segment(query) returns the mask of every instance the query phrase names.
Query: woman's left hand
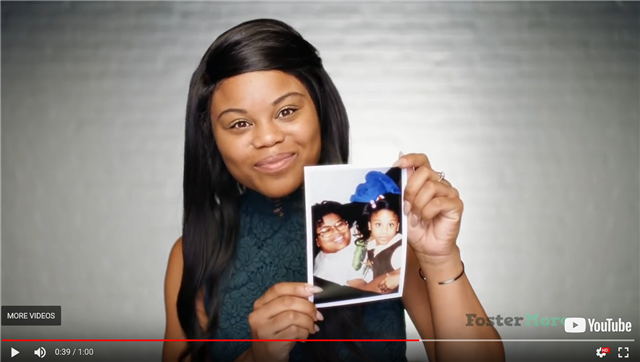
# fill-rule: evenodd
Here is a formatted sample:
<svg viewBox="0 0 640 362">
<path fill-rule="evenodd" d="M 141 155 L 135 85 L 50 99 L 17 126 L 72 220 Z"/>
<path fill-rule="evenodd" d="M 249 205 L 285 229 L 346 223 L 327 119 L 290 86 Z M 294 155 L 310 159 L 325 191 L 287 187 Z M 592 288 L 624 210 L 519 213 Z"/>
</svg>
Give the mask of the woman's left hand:
<svg viewBox="0 0 640 362">
<path fill-rule="evenodd" d="M 393 166 L 407 169 L 407 181 L 404 193 L 403 212 L 407 214 L 408 228 L 408 241 L 416 255 L 430 260 L 445 259 L 450 256 L 456 255 L 457 249 L 456 240 L 460 230 L 461 219 L 463 211 L 463 203 L 457 190 L 437 172 L 433 170 L 426 155 L 422 154 L 408 154 L 400 157 Z"/>
</svg>

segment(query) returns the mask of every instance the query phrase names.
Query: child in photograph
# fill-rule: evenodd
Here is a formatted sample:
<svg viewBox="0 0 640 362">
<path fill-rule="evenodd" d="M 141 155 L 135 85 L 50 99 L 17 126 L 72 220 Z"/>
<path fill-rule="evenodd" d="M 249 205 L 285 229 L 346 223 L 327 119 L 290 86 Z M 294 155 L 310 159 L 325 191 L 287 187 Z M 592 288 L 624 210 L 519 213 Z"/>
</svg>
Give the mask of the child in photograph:
<svg viewBox="0 0 640 362">
<path fill-rule="evenodd" d="M 362 231 L 364 237 L 368 240 L 367 247 L 367 260 L 368 272 L 373 273 L 373 279 L 386 274 L 386 278 L 378 286 L 383 293 L 397 291 L 403 259 L 402 238 L 400 231 L 400 218 L 397 211 L 399 209 L 393 204 L 398 204 L 393 199 L 397 199 L 399 195 L 389 194 L 386 197 L 381 195 L 377 201 L 366 206 L 363 213 L 364 217 L 368 218 L 367 229 Z M 369 236 L 365 233 L 369 230 Z"/>
<path fill-rule="evenodd" d="M 403 263 L 404 251 L 402 243 L 400 208 L 400 190 L 396 183 L 388 176 L 378 171 L 372 171 L 366 175 L 365 182 L 357 187 L 355 194 L 351 197 L 351 201 L 365 204 L 356 226 L 359 232 L 367 243 L 365 279 L 381 280 L 377 286 L 381 293 L 397 292 L 400 280 L 400 273 Z"/>
</svg>

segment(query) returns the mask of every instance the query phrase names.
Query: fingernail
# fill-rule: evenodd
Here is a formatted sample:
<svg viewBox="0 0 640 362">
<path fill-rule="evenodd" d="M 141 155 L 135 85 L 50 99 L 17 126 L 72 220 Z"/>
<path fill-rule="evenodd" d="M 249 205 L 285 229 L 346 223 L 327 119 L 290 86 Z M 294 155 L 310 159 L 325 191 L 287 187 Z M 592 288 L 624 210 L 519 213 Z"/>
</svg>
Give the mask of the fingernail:
<svg viewBox="0 0 640 362">
<path fill-rule="evenodd" d="M 321 321 L 325 320 L 324 319 L 323 315 L 319 312 L 321 311 L 317 311 L 316 318 Z"/>
<path fill-rule="evenodd" d="M 408 201 L 404 201 L 403 206 L 403 213 L 406 215 L 408 215 L 409 211 L 410 211 L 411 205 Z"/>
<path fill-rule="evenodd" d="M 396 160 L 392 166 L 393 167 L 400 167 L 402 164 L 403 159 L 399 159 L 397 160 Z"/>
<path fill-rule="evenodd" d="M 315 327 L 315 331 L 318 332 L 320 331 L 320 329 L 318 325 L 314 325 Z"/>
<path fill-rule="evenodd" d="M 323 291 L 323 289 L 317 286 L 316 286 L 308 285 L 310 286 L 306 286 L 305 289 L 308 293 L 314 294 L 319 293 Z"/>
<path fill-rule="evenodd" d="M 420 220 L 419 219 L 415 214 L 411 213 L 410 220 L 410 225 L 413 227 L 417 226 Z"/>
<path fill-rule="evenodd" d="M 399 151 L 399 157 L 398 155 L 399 158 L 405 155 L 404 154 L 402 151 Z"/>
</svg>

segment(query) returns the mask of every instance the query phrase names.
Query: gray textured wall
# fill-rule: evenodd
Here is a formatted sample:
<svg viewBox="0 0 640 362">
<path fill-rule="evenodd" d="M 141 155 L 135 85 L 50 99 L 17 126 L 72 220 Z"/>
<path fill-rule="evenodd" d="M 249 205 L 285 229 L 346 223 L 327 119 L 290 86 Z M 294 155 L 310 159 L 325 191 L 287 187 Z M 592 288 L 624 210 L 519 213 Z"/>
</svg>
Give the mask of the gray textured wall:
<svg viewBox="0 0 640 362">
<path fill-rule="evenodd" d="M 242 21 L 259 17 L 273 17 L 289 22 L 320 50 L 327 69 L 343 95 L 352 123 L 353 162 L 391 163 L 399 152 L 426 152 L 461 192 L 467 206 L 460 243 L 470 280 L 490 316 L 539 313 L 543 316 L 621 317 L 634 323 L 633 339 L 639 328 L 639 55 L 639 7 L 637 3 L 407 3 L 403 4 L 321 3 L 14 3 L 2 2 L 2 305 L 63 305 L 62 327 L 3 327 L 3 338 L 163 338 L 163 280 L 169 249 L 180 233 L 183 118 L 189 77 L 208 45 L 224 30 Z M 533 344 L 505 342 L 510 360 L 521 360 L 524 353 L 548 360 L 566 352 L 589 361 L 598 346 L 618 347 L 623 342 Z M 504 328 L 499 329 L 504 338 L 566 338 L 562 328 Z M 122 355 L 143 351 L 159 356 L 161 343 L 119 346 Z M 407 346 L 410 360 L 425 360 L 420 343 Z M 112 345 L 93 343 L 102 357 Z M 415 329 L 409 325 L 409 336 L 416 337 Z M 2 343 L 4 357 L 10 344 Z"/>
</svg>

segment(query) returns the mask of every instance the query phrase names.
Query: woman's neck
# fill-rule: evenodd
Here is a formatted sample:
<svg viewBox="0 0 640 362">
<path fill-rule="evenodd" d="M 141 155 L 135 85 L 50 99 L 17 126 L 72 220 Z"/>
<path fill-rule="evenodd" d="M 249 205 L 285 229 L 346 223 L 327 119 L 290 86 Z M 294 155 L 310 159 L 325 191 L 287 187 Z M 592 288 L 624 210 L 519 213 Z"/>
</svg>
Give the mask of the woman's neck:
<svg viewBox="0 0 640 362">
<path fill-rule="evenodd" d="M 244 202 L 246 202 L 257 212 L 268 215 L 276 215 L 282 217 L 294 212 L 304 211 L 304 190 L 302 186 L 288 195 L 278 198 L 270 198 L 256 191 L 248 189 L 245 192 L 242 196 Z"/>
</svg>

